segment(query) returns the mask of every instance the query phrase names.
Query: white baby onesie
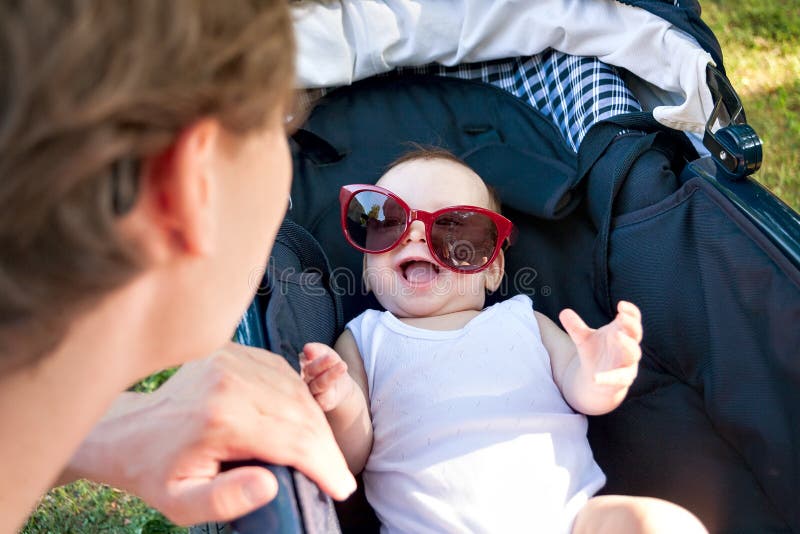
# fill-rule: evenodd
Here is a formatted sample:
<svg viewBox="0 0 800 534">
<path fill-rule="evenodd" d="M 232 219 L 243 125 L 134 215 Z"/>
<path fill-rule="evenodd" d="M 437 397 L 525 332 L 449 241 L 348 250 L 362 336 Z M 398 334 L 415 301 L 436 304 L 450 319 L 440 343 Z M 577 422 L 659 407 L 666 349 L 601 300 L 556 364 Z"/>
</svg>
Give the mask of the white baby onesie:
<svg viewBox="0 0 800 534">
<path fill-rule="evenodd" d="M 432 331 L 409 326 L 390 313 L 370 309 L 348 323 L 363 359 L 369 387 L 374 444 L 363 474 L 367 497 L 382 523 L 382 533 L 460 532 L 568 532 L 578 511 L 606 480 L 593 458 L 586 436 L 587 418 L 571 410 L 553 380 L 549 357 L 542 343 L 530 298 L 520 295 L 485 309 L 459 331 Z"/>
</svg>

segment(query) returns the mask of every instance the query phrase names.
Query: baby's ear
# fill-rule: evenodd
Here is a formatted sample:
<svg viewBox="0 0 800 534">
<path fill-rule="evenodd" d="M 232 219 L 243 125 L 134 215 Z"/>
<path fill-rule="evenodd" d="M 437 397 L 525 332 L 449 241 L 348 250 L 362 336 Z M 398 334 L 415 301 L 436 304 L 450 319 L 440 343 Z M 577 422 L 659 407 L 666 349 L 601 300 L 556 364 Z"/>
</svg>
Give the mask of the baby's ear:
<svg viewBox="0 0 800 534">
<path fill-rule="evenodd" d="M 485 287 L 486 290 L 492 292 L 496 291 L 500 286 L 504 273 L 504 251 L 500 250 L 497 256 L 490 266 L 484 271 Z"/>
</svg>

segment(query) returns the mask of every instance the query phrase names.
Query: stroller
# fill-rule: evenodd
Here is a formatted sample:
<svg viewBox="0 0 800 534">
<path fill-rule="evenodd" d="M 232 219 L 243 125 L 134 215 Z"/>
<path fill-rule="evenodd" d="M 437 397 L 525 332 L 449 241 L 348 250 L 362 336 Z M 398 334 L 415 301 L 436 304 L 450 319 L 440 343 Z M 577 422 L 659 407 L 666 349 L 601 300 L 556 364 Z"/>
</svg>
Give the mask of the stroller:
<svg viewBox="0 0 800 534">
<path fill-rule="evenodd" d="M 591 324 L 607 323 L 620 299 L 632 301 L 642 309 L 645 335 L 639 374 L 622 406 L 607 415 L 589 418 L 589 437 L 596 459 L 609 479 L 602 492 L 660 497 L 682 505 L 697 515 L 711 532 L 800 532 L 800 328 L 800 216 L 748 177 L 759 168 L 762 148 L 725 76 L 719 44 L 699 17 L 699 6 L 693 1 L 640 0 L 624 3 L 691 38 L 692 60 L 678 68 L 679 74 L 696 69 L 693 62 L 707 53 L 717 67 L 704 67 L 699 98 L 684 92 L 685 102 L 676 102 L 673 87 L 652 86 L 652 73 L 636 73 L 626 64 L 626 80 L 649 113 L 613 108 L 578 136 L 570 132 L 570 123 L 553 111 L 548 116 L 509 93 L 483 83 L 443 77 L 443 67 L 413 69 L 356 82 L 325 94 L 293 139 L 294 173 L 292 206 L 278 236 L 265 279 L 237 334 L 240 341 L 280 352 L 298 368 L 297 353 L 308 340 L 332 344 L 348 320 L 377 302 L 361 290 L 361 255 L 348 247 L 339 230 L 337 193 L 341 184 L 375 181 L 385 166 L 406 150 L 408 141 L 445 147 L 460 156 L 499 192 L 505 213 L 519 229 L 518 243 L 507 252 L 507 278 L 494 300 L 522 292 L 531 295 L 537 309 L 554 319 L 561 308 L 572 307 Z M 338 507 L 338 519 L 328 499 L 299 473 L 270 465 L 282 484 L 278 499 L 266 507 L 229 525 L 213 524 L 194 527 L 201 532 L 280 532 L 377 531 L 377 523 L 360 495 Z M 689 135 L 664 125 L 695 127 L 687 117 L 703 115 L 702 135 Z M 363 77 L 356 62 L 352 78 Z M 672 109 L 653 107 L 667 100 Z M 484 70 L 498 63 L 480 63 Z"/>
</svg>

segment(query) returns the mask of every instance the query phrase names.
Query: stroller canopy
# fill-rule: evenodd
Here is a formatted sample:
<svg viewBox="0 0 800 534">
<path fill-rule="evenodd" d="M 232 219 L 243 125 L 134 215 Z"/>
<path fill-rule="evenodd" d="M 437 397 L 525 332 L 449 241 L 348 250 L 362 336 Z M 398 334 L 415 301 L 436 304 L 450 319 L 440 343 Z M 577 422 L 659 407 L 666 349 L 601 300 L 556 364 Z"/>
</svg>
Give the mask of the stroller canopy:
<svg viewBox="0 0 800 534">
<path fill-rule="evenodd" d="M 450 65 L 537 54 L 550 48 L 572 55 L 597 57 L 604 62 L 625 69 L 637 78 L 629 81 L 636 89 L 637 97 L 659 122 L 673 129 L 701 133 L 714 107 L 706 82 L 706 66 L 710 63 L 722 67 L 718 44 L 699 18 L 699 6 L 691 1 L 689 7 L 670 6 L 663 10 L 664 1 L 637 2 L 660 12 L 658 16 L 651 11 L 611 0 L 540 0 L 536 2 L 480 1 L 418 2 L 414 0 L 393 0 L 385 2 L 317 2 L 309 0 L 293 4 L 299 49 L 298 66 L 300 85 L 306 88 L 342 86 L 402 66 L 435 63 Z"/>
</svg>

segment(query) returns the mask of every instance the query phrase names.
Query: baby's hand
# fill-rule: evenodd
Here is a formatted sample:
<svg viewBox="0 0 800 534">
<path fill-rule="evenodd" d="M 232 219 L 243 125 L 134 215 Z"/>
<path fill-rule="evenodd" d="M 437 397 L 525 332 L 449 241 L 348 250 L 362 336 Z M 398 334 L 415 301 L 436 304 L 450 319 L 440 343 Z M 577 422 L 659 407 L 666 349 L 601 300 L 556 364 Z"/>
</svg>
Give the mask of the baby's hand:
<svg viewBox="0 0 800 534">
<path fill-rule="evenodd" d="M 333 410 L 352 393 L 355 383 L 347 372 L 347 365 L 333 348 L 321 343 L 307 343 L 300 354 L 301 375 L 308 387 L 310 392 L 324 412 Z"/>
<path fill-rule="evenodd" d="M 561 312 L 560 319 L 565 329 L 576 345 L 581 364 L 597 384 L 628 388 L 637 375 L 641 351 L 640 344 L 642 337 L 641 313 L 635 305 L 629 302 L 621 301 L 618 305 L 618 314 L 612 322 L 596 330 L 589 328 L 575 312 L 567 309 Z"/>
</svg>

